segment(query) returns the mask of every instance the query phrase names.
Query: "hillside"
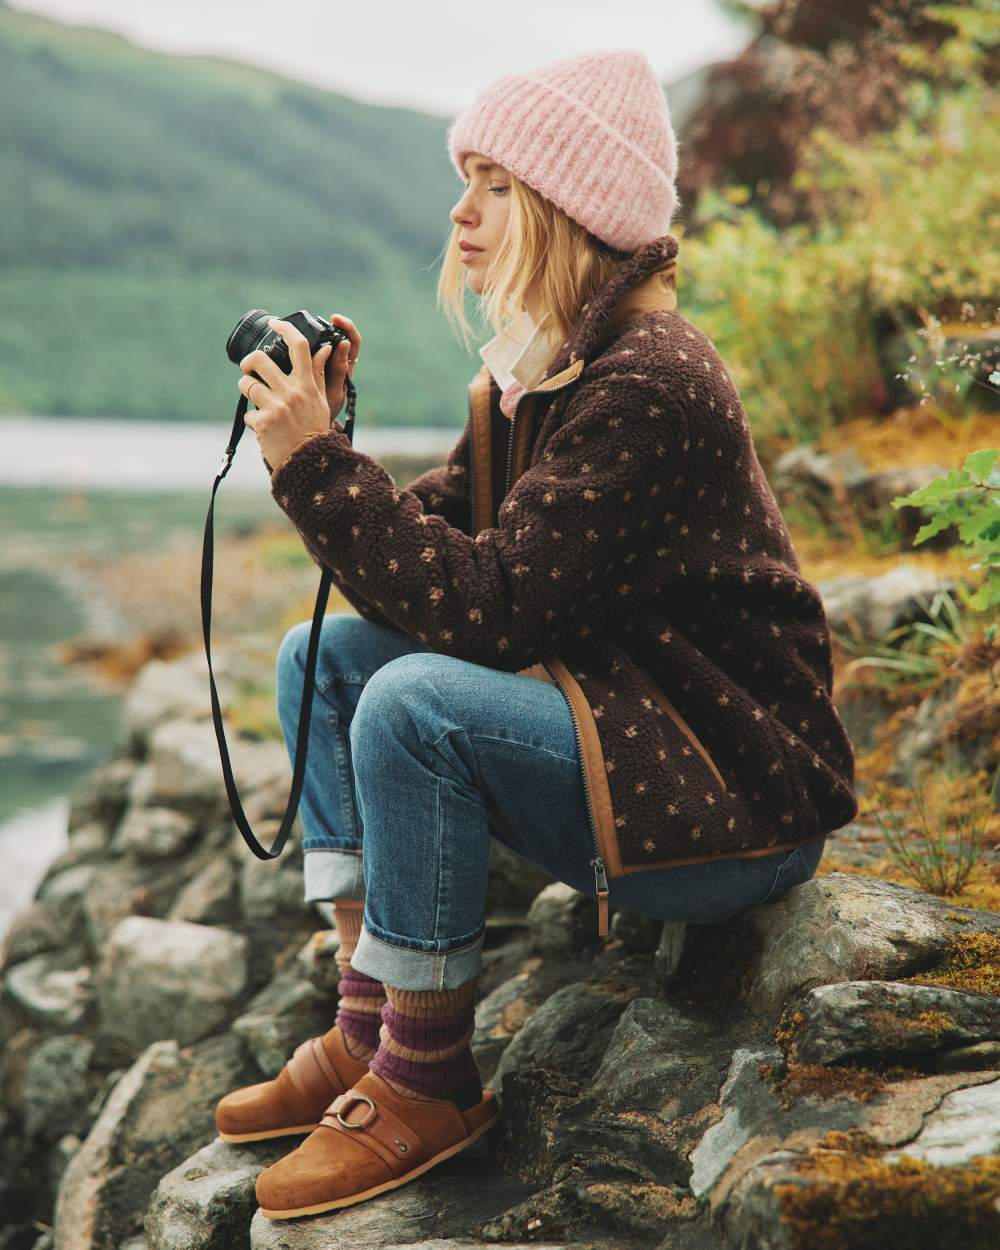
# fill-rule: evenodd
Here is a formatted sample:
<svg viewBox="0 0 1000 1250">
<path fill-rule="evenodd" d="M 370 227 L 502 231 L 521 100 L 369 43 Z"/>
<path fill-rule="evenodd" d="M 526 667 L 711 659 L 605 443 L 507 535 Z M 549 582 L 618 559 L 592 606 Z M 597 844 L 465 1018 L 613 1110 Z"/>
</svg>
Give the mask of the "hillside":
<svg viewBox="0 0 1000 1250">
<path fill-rule="evenodd" d="M 0 258 L 7 315 L 0 330 L 0 413 L 227 421 L 235 407 L 237 372 L 223 354 L 229 331 L 247 308 L 261 305 L 281 316 L 303 306 L 323 315 L 344 312 L 358 323 L 366 343 L 358 370 L 359 423 L 461 425 L 464 386 L 478 361 L 457 344 L 433 301 L 437 267 L 459 186 L 444 149 L 447 120 L 404 109 L 374 107 L 224 59 L 160 55 L 107 32 L 71 27 L 0 4 L 0 107 L 3 111 Z"/>
</svg>

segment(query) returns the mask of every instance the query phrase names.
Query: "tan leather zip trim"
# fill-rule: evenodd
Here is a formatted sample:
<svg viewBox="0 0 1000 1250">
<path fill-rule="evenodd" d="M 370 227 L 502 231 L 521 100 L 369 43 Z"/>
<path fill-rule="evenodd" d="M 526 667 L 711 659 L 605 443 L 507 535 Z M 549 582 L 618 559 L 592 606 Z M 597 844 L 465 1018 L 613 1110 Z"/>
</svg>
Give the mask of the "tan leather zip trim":
<svg viewBox="0 0 1000 1250">
<path fill-rule="evenodd" d="M 727 786 L 724 778 L 708 751 L 683 717 L 646 670 L 640 666 L 636 665 L 642 679 L 651 696 L 662 706 L 700 754 L 714 774 L 725 794 L 727 791 Z"/>
<path fill-rule="evenodd" d="M 585 359 L 579 358 L 555 375 L 541 383 L 536 387 L 532 388 L 533 391 L 546 391 L 562 385 L 578 376 L 585 366 Z"/>
<path fill-rule="evenodd" d="M 622 865 L 611 797 L 600 739 L 590 705 L 579 683 L 561 658 L 546 659 L 546 664 L 569 698 L 579 723 L 582 740 L 583 763 L 595 821 L 599 851 L 604 862 L 606 875 L 610 878 L 622 875 L 625 870 Z"/>
<path fill-rule="evenodd" d="M 490 406 L 490 380 L 488 367 L 484 365 L 480 372 L 469 384 L 471 393 L 472 442 L 474 461 L 473 470 L 475 474 L 477 514 L 472 520 L 473 533 L 477 534 L 492 525 L 492 424 Z"/>
<path fill-rule="evenodd" d="M 550 675 L 542 663 L 537 663 L 518 671 L 516 675 L 524 676 L 546 682 L 550 684 L 554 684 Z"/>
<path fill-rule="evenodd" d="M 623 874 L 654 869 L 676 867 L 690 864 L 735 858 L 750 858 L 774 854 L 779 851 L 804 846 L 825 834 L 816 834 L 806 839 L 776 844 L 753 850 L 669 860 L 663 860 L 627 866 L 621 869 Z"/>
</svg>

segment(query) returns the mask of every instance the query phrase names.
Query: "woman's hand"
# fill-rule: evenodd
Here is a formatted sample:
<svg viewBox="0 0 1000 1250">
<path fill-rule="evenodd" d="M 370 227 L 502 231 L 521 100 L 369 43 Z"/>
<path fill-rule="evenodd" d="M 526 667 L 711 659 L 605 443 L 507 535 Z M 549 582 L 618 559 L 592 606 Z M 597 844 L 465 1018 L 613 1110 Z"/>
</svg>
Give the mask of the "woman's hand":
<svg viewBox="0 0 1000 1250">
<path fill-rule="evenodd" d="M 261 349 L 251 352 L 240 363 L 241 375 L 237 386 L 257 410 L 244 415 L 245 424 L 255 431 L 263 458 L 275 471 L 296 448 L 316 434 L 329 432 L 332 425 L 326 390 L 325 367 L 333 349 L 327 342 L 312 356 L 306 337 L 295 326 L 276 318 L 269 318 L 268 325 L 287 343 L 292 370 L 288 375 Z M 346 368 L 342 366 L 339 371 L 341 391 Z"/>
<path fill-rule="evenodd" d="M 329 407 L 331 425 L 339 414 L 344 405 L 346 396 L 345 375 L 353 381 L 354 368 L 360 353 L 362 338 L 354 323 L 347 317 L 332 313 L 329 319 L 333 325 L 348 335 L 348 339 L 341 343 L 332 361 L 326 371 L 325 391 Z"/>
</svg>

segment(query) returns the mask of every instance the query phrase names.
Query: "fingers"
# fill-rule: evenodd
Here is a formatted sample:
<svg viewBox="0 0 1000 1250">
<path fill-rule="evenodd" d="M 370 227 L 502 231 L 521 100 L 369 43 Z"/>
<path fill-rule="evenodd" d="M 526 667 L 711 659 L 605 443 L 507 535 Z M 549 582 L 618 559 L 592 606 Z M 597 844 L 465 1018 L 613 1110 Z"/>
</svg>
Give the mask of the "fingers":
<svg viewBox="0 0 1000 1250">
<path fill-rule="evenodd" d="M 347 334 L 350 345 L 349 352 L 349 360 L 352 372 L 361 350 L 362 342 L 362 337 L 353 321 L 348 317 L 333 313 L 329 318 L 332 323 Z"/>
<path fill-rule="evenodd" d="M 259 349 L 248 354 L 240 363 L 240 367 L 243 373 L 248 374 L 256 372 L 268 386 L 272 388 L 286 376 L 268 353 Z"/>
<path fill-rule="evenodd" d="M 268 322 L 269 327 L 283 338 L 288 348 L 289 356 L 294 372 L 310 370 L 312 358 L 308 341 L 298 328 L 286 321 L 271 317 Z"/>
</svg>

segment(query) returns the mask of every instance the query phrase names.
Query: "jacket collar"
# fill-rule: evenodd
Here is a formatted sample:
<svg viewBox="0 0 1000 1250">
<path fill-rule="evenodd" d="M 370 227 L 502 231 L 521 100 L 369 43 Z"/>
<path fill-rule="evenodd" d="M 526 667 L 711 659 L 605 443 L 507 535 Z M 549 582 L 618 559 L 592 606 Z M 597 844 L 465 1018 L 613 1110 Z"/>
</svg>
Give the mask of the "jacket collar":
<svg viewBox="0 0 1000 1250">
<path fill-rule="evenodd" d="M 675 236 L 668 234 L 654 240 L 637 250 L 596 293 L 582 311 L 568 337 L 550 360 L 548 366 L 535 382 L 534 387 L 553 379 L 574 366 L 581 370 L 608 346 L 631 318 L 655 309 L 673 310 L 677 307 L 676 283 L 679 242 Z M 495 391 L 500 389 L 485 363 L 479 374 Z"/>
<path fill-rule="evenodd" d="M 579 359 L 589 362 L 609 345 L 628 319 L 655 308 L 676 308 L 676 274 L 679 243 L 675 236 L 666 234 L 639 248 L 596 293 L 582 311 L 568 338 L 552 361 L 547 372 L 551 375 Z"/>
</svg>

